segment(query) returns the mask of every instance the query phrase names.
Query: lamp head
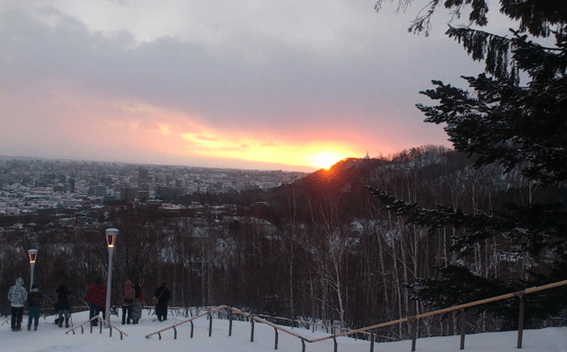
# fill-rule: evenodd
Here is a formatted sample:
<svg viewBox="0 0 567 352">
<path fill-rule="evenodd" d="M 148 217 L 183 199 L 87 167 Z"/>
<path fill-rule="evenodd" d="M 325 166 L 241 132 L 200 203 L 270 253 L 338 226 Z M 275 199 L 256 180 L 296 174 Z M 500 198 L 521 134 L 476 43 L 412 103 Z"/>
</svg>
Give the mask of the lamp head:
<svg viewBox="0 0 567 352">
<path fill-rule="evenodd" d="M 30 264 L 35 264 L 37 256 L 38 250 L 36 249 L 29 249 L 28 252 L 29 260 Z"/>
<path fill-rule="evenodd" d="M 115 228 L 108 228 L 104 231 L 106 232 L 106 236 L 107 244 L 108 248 L 114 248 L 116 239 L 117 234 L 118 236 L 119 230 Z"/>
</svg>

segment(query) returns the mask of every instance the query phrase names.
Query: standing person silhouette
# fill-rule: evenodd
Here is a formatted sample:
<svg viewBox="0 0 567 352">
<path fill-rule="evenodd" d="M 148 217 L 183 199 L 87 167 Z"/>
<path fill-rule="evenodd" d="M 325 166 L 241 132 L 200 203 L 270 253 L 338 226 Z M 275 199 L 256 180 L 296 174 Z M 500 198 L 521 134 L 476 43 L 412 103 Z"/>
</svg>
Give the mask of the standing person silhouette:
<svg viewBox="0 0 567 352">
<path fill-rule="evenodd" d="M 11 304 L 11 325 L 12 331 L 17 331 L 21 330 L 21 324 L 23 312 L 23 309 L 28 297 L 27 289 L 24 286 L 24 280 L 20 277 L 16 279 L 15 285 L 10 288 L 8 294 L 8 298 Z"/>
<path fill-rule="evenodd" d="M 70 302 L 69 300 L 72 293 L 63 283 L 55 290 L 58 296 L 57 301 L 58 325 L 60 327 L 62 327 L 63 321 L 63 315 L 66 329 L 69 327 L 70 307 Z"/>
<path fill-rule="evenodd" d="M 135 300 L 132 306 L 131 305 L 132 323 L 134 324 L 138 324 L 142 314 L 143 305 L 145 300 L 141 287 L 140 283 L 139 282 L 135 282 L 133 288 L 134 286 L 135 294 Z"/>
<path fill-rule="evenodd" d="M 171 293 L 167 287 L 167 282 L 163 282 L 161 286 L 156 289 L 154 301 L 156 301 L 155 311 L 159 322 L 168 320 L 167 319 L 168 303 L 171 297 Z"/>
<path fill-rule="evenodd" d="M 132 318 L 131 316 L 132 306 L 135 300 L 135 290 L 132 283 L 129 279 L 125 284 L 122 291 L 122 324 L 130 324 Z"/>
<path fill-rule="evenodd" d="M 27 328 L 29 332 L 31 329 L 32 321 L 34 324 L 34 331 L 36 331 L 38 327 L 38 324 L 41 311 L 41 307 L 43 303 L 43 295 L 37 288 L 34 283 L 28 297 L 28 323 Z"/>
</svg>

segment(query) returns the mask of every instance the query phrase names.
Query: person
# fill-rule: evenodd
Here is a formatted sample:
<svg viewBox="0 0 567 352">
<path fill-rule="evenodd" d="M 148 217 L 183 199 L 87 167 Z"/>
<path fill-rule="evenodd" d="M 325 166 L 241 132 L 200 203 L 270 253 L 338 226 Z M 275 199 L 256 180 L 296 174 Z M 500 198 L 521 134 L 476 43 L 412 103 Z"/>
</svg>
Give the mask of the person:
<svg viewBox="0 0 567 352">
<path fill-rule="evenodd" d="M 34 331 L 36 331 L 38 327 L 38 324 L 41 311 L 41 307 L 43 303 L 43 295 L 38 289 L 34 284 L 28 296 L 28 323 L 27 328 L 29 332 L 31 330 L 32 320 L 34 324 Z"/>
<path fill-rule="evenodd" d="M 24 286 L 24 281 L 20 276 L 16 281 L 14 286 L 10 287 L 8 294 L 8 298 L 11 304 L 11 325 L 12 331 L 17 331 L 21 330 L 21 324 L 23 312 L 23 308 L 25 304 L 28 297 L 27 289 Z"/>
<path fill-rule="evenodd" d="M 158 321 L 167 321 L 168 303 L 171 297 L 170 291 L 167 287 L 167 282 L 163 282 L 161 286 L 156 289 L 155 293 L 155 297 L 157 301 L 155 308 L 156 316 L 157 314 Z"/>
<path fill-rule="evenodd" d="M 59 327 L 62 327 L 63 321 L 63 316 L 66 318 L 64 319 L 66 328 L 70 327 L 69 326 L 70 308 L 70 304 L 69 299 L 72 293 L 63 283 L 55 290 L 58 296 L 57 301 L 58 323 Z"/>
<path fill-rule="evenodd" d="M 135 290 L 132 283 L 129 279 L 125 284 L 122 290 L 122 324 L 131 324 L 131 309 L 135 299 Z"/>
<path fill-rule="evenodd" d="M 89 307 L 89 319 L 99 315 L 102 310 L 103 315 L 103 319 L 105 319 L 105 311 L 104 311 L 106 303 L 106 287 L 102 285 L 102 281 L 99 277 L 87 288 L 87 292 L 85 297 L 85 301 Z M 98 319 L 96 319 L 91 321 L 90 325 L 94 326 L 98 326 Z"/>
<path fill-rule="evenodd" d="M 135 300 L 133 304 L 131 309 L 133 324 L 138 324 L 142 314 L 143 305 L 145 300 L 141 287 L 139 282 L 135 282 L 133 288 L 134 286 L 135 294 Z"/>
</svg>

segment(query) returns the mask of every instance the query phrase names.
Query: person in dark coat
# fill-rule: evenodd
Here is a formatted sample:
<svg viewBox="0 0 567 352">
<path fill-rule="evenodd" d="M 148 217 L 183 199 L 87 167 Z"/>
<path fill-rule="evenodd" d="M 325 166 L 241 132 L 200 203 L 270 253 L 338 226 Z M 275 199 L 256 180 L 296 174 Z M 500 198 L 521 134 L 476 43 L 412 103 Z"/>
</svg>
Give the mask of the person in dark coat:
<svg viewBox="0 0 567 352">
<path fill-rule="evenodd" d="M 20 276 L 16 281 L 15 285 L 10 288 L 8 294 L 8 298 L 11 304 L 11 325 L 12 331 L 17 331 L 21 330 L 21 324 L 23 312 L 23 309 L 28 297 L 27 289 L 24 286 L 24 281 Z"/>
<path fill-rule="evenodd" d="M 36 331 L 38 327 L 38 324 L 41 311 L 41 307 L 43 303 L 43 294 L 37 289 L 35 285 L 33 285 L 31 290 L 28 296 L 28 323 L 27 328 L 29 332 L 31 330 L 32 320 L 34 323 L 34 331 Z"/>
<path fill-rule="evenodd" d="M 97 280 L 88 287 L 85 299 L 89 307 L 89 319 L 99 315 L 102 310 L 103 315 L 103 319 L 105 319 L 105 314 L 106 296 L 107 292 L 106 287 L 102 285 L 102 280 L 97 278 Z M 98 325 L 98 320 L 96 319 L 91 321 L 91 325 L 96 326 Z"/>
<path fill-rule="evenodd" d="M 66 328 L 70 327 L 69 326 L 70 308 L 70 303 L 69 299 L 72 293 L 63 283 L 56 290 L 58 297 L 57 302 L 58 322 L 59 327 L 62 327 L 63 321 L 63 316 L 66 318 L 64 319 Z"/>
<path fill-rule="evenodd" d="M 165 281 L 161 286 L 156 289 L 155 293 L 155 297 L 157 301 L 155 308 L 155 310 L 157 317 L 160 322 L 167 320 L 168 304 L 171 297 L 171 293 L 167 287 L 167 283 Z"/>
</svg>

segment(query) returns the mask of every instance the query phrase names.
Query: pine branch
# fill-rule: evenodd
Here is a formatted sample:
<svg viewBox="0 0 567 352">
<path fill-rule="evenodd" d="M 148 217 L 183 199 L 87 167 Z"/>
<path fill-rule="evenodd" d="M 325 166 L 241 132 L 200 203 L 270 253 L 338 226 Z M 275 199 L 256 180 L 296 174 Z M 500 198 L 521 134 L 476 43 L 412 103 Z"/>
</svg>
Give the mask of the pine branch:
<svg viewBox="0 0 567 352">
<path fill-rule="evenodd" d="M 511 68 L 515 66 L 515 60 L 509 60 L 512 39 L 483 31 L 466 27 L 460 27 L 458 28 L 450 26 L 446 33 L 451 38 L 455 38 L 458 42 L 463 44 L 463 46 L 472 57 L 473 61 L 485 61 L 485 71 L 490 74 L 503 81 L 509 80 L 512 75 Z"/>
</svg>

